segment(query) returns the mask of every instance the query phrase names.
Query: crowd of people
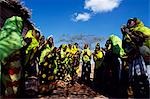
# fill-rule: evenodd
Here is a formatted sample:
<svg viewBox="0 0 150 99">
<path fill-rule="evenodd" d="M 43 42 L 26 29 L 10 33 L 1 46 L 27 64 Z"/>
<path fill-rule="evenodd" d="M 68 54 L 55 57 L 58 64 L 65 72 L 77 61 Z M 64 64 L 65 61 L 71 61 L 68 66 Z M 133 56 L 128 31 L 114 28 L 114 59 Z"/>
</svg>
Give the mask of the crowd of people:
<svg viewBox="0 0 150 99">
<path fill-rule="evenodd" d="M 7 19 L 4 24 L 0 31 L 0 56 L 1 78 L 1 88 L 2 96 L 13 97 L 20 97 L 29 95 L 30 96 L 35 96 L 35 93 L 49 94 L 57 87 L 56 83 L 60 80 L 74 84 L 79 80 L 79 72 L 81 71 L 81 79 L 82 83 L 87 84 L 87 85 L 92 83 L 95 90 L 100 92 L 111 97 L 122 98 L 127 98 L 129 95 L 129 91 L 133 91 L 133 97 L 138 98 L 149 98 L 150 78 L 150 28 L 146 27 L 140 20 L 136 18 L 132 18 L 127 21 L 127 24 L 121 27 L 121 31 L 123 36 L 121 40 L 117 35 L 110 35 L 107 41 L 106 40 L 105 48 L 101 48 L 100 43 L 97 43 L 93 52 L 92 52 L 87 44 L 84 45 L 83 49 L 79 48 L 78 43 L 68 44 L 63 44 L 58 47 L 54 46 L 54 41 L 52 36 L 49 36 L 46 40 L 36 29 L 32 28 L 27 32 L 25 36 L 22 36 L 23 26 L 23 21 L 21 17 L 17 16 L 12 17 Z M 93 59 L 95 64 L 94 69 L 94 78 L 92 81 L 90 76 L 91 72 L 91 59 Z M 81 70 L 80 70 L 79 66 L 81 65 Z"/>
</svg>

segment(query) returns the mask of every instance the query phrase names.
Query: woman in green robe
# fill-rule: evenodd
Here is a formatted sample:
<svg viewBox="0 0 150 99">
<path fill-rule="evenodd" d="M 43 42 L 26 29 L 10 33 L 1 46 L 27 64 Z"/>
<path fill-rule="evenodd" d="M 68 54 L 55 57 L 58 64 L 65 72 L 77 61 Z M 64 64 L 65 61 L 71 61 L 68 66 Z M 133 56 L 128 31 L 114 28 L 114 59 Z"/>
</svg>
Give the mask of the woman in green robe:
<svg viewBox="0 0 150 99">
<path fill-rule="evenodd" d="M 0 31 L 0 63 L 2 67 L 2 79 L 1 79 L 4 86 L 2 86 L 2 90 L 6 92 L 1 92 L 4 93 L 4 96 L 13 97 L 17 97 L 17 96 L 19 93 L 20 82 L 22 66 L 21 59 L 21 55 L 20 50 L 23 46 L 23 38 L 21 34 L 23 27 L 23 22 L 22 18 L 17 16 L 12 16 L 14 17 L 9 18 L 5 21 L 4 25 Z"/>
</svg>

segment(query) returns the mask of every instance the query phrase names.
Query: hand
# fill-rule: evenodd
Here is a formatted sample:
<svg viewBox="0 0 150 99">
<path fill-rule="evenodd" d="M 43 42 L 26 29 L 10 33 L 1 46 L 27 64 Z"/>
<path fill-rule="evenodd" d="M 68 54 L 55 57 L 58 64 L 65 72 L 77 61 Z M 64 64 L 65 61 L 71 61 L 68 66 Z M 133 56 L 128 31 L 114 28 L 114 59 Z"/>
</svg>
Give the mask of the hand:
<svg viewBox="0 0 150 99">
<path fill-rule="evenodd" d="M 127 28 L 127 27 L 124 23 L 121 27 L 121 32 L 124 33 L 125 32 L 125 28 Z"/>
<path fill-rule="evenodd" d="M 128 29 L 126 25 L 122 25 L 121 30 L 121 31 L 124 35 L 126 33 L 130 34 L 129 27 Z"/>
<path fill-rule="evenodd" d="M 130 32 L 128 28 L 126 28 L 125 27 L 124 32 L 129 34 Z"/>
</svg>

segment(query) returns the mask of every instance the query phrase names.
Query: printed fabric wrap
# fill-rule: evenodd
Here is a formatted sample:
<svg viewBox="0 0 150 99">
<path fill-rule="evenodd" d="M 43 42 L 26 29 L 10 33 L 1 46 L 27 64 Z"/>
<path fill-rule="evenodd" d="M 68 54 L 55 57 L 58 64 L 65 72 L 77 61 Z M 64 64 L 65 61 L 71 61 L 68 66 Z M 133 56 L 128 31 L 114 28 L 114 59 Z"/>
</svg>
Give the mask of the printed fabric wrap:
<svg viewBox="0 0 150 99">
<path fill-rule="evenodd" d="M 137 46 L 136 45 L 132 40 L 128 34 L 127 34 L 123 36 L 122 43 L 122 47 L 123 47 L 125 52 L 128 54 L 132 53 L 136 48 L 137 50 Z"/>
<path fill-rule="evenodd" d="M 23 22 L 22 18 L 17 16 L 12 16 L 14 17 L 9 18 L 5 21 L 4 25 L 0 31 L 0 61 L 2 61 L 14 52 L 19 49 L 23 47 L 23 38 L 21 34 L 21 33 L 23 26 Z"/>
<path fill-rule="evenodd" d="M 133 60 L 129 65 L 129 77 L 130 81 L 133 80 L 134 75 L 135 76 L 139 76 L 143 75 L 148 76 L 146 66 L 144 60 L 142 56 L 138 56 L 134 59 Z"/>
<path fill-rule="evenodd" d="M 113 53 L 119 55 L 121 57 L 123 57 L 125 54 L 124 49 L 122 47 L 122 41 L 119 37 L 115 35 L 111 35 L 109 38 L 109 40 L 113 41 L 112 42 L 113 48 Z"/>
<path fill-rule="evenodd" d="M 54 47 L 50 48 L 48 44 L 47 44 L 45 49 L 41 52 L 40 61 L 40 65 L 43 61 L 44 63 L 44 58 L 48 53 L 52 51 Z"/>
<path fill-rule="evenodd" d="M 35 34 L 35 30 L 29 30 L 26 35 L 25 38 L 31 38 L 32 40 L 26 51 L 26 53 L 27 55 L 29 51 L 33 49 L 33 50 L 37 49 L 35 48 L 39 46 L 39 42 L 37 40 L 33 35 L 34 32 Z"/>
<path fill-rule="evenodd" d="M 103 58 L 103 52 L 100 50 L 96 52 L 98 53 L 94 55 L 94 60 L 97 60 Z"/>
<path fill-rule="evenodd" d="M 74 44 L 71 51 L 72 53 L 73 54 L 74 54 L 79 50 Z"/>
<path fill-rule="evenodd" d="M 1 68 L 1 61 L 0 63 L 0 82 L 2 77 Z"/>
<path fill-rule="evenodd" d="M 85 49 L 82 51 L 81 57 L 82 55 L 83 57 L 83 61 L 85 62 L 92 61 L 90 60 L 91 58 L 91 52 L 89 48 Z M 85 54 L 86 53 L 88 54 Z"/>
<path fill-rule="evenodd" d="M 149 28 L 145 26 L 144 26 L 143 22 L 138 19 L 137 22 L 137 23 L 136 27 L 131 28 L 130 30 L 136 33 L 137 32 L 141 32 L 146 36 L 148 36 L 148 39 L 145 40 L 144 45 L 148 47 L 149 49 L 150 47 L 150 28 Z"/>
</svg>

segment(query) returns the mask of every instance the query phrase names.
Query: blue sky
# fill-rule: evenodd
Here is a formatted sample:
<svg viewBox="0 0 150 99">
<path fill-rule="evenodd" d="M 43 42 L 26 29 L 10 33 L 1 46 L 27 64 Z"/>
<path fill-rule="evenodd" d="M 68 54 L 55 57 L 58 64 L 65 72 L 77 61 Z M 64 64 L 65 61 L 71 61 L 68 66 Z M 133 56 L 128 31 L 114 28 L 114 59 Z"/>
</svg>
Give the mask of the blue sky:
<svg viewBox="0 0 150 99">
<path fill-rule="evenodd" d="M 122 24 L 126 24 L 127 20 L 132 17 L 136 17 L 142 20 L 146 26 L 150 27 L 150 1 L 148 0 L 106 0 L 108 2 L 105 2 L 105 0 L 22 0 L 23 1 L 25 6 L 32 10 L 32 14 L 31 19 L 40 30 L 44 36 L 48 37 L 49 35 L 53 35 L 56 43 L 59 40 L 62 34 L 76 34 L 80 33 L 87 34 L 93 34 L 97 36 L 101 36 L 107 38 L 112 33 L 117 35 L 121 38 L 122 36 L 120 31 L 120 27 Z"/>
</svg>

